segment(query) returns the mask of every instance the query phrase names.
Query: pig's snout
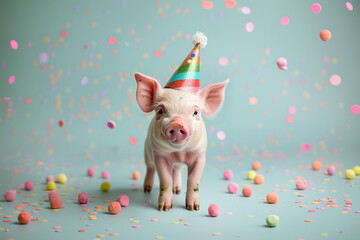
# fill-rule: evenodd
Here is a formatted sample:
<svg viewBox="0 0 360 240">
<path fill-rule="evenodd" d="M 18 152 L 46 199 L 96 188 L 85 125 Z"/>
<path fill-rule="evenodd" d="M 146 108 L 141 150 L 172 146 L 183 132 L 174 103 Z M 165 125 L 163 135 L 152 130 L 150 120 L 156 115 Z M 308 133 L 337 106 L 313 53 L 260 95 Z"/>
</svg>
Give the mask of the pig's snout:
<svg viewBox="0 0 360 240">
<path fill-rule="evenodd" d="M 179 143 L 187 139 L 188 135 L 188 131 L 182 122 L 178 121 L 174 121 L 170 123 L 170 125 L 166 128 L 165 133 L 165 134 L 168 140 L 175 143 Z"/>
</svg>

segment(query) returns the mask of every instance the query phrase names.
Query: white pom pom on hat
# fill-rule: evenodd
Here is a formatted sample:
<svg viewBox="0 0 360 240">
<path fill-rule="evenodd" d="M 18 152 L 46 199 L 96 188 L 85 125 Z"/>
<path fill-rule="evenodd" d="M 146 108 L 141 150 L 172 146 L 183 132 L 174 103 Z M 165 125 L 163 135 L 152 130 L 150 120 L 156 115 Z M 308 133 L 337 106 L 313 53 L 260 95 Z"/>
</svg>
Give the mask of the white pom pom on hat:
<svg viewBox="0 0 360 240">
<path fill-rule="evenodd" d="M 204 33 L 197 31 L 193 37 L 193 41 L 192 41 L 195 46 L 196 44 L 200 43 L 200 47 L 203 48 L 207 45 L 207 38 L 204 34 Z"/>
</svg>

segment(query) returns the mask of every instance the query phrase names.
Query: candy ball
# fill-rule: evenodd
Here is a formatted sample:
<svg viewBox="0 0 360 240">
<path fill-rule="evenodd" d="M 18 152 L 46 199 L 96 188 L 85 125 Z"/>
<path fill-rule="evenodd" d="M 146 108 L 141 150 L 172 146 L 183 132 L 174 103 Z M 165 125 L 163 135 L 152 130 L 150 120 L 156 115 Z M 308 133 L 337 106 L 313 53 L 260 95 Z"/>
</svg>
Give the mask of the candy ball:
<svg viewBox="0 0 360 240">
<path fill-rule="evenodd" d="M 332 165 L 328 167 L 327 171 L 328 175 L 334 175 L 336 173 L 336 169 L 334 165 L 333 167 Z"/>
<path fill-rule="evenodd" d="M 49 181 L 47 184 L 47 189 L 50 190 L 55 190 L 56 189 L 56 185 L 54 181 Z"/>
<path fill-rule="evenodd" d="M 14 201 L 16 197 L 16 191 L 14 190 L 8 190 L 4 195 L 5 200 L 8 202 Z"/>
<path fill-rule="evenodd" d="M 246 197 L 250 197 L 252 194 L 252 188 L 248 186 L 245 186 L 242 190 L 242 194 Z"/>
<path fill-rule="evenodd" d="M 239 188 L 238 184 L 236 183 L 229 183 L 228 186 L 228 192 L 233 194 L 237 193 L 237 192 Z"/>
<path fill-rule="evenodd" d="M 102 178 L 107 179 L 111 178 L 110 177 L 110 173 L 106 171 L 103 171 L 102 174 Z"/>
<path fill-rule="evenodd" d="M 21 212 L 18 216 L 18 220 L 20 224 L 27 224 L 31 221 L 31 217 L 29 213 L 27 212 Z"/>
<path fill-rule="evenodd" d="M 219 206 L 215 204 L 211 204 L 208 209 L 208 212 L 211 217 L 217 217 L 219 215 L 220 211 L 220 210 Z"/>
<path fill-rule="evenodd" d="M 261 167 L 261 163 L 258 161 L 254 161 L 252 164 L 252 169 L 255 170 L 259 170 Z"/>
<path fill-rule="evenodd" d="M 307 185 L 305 180 L 303 179 L 301 179 L 297 181 L 296 184 L 296 188 L 299 190 L 305 190 L 306 189 L 306 185 Z"/>
<path fill-rule="evenodd" d="M 267 202 L 270 204 L 275 204 L 277 202 L 278 198 L 277 194 L 273 192 L 272 192 L 268 194 L 266 198 Z"/>
<path fill-rule="evenodd" d="M 140 179 L 140 172 L 139 171 L 135 171 L 132 173 L 132 177 L 135 181 L 136 180 Z"/>
<path fill-rule="evenodd" d="M 81 192 L 78 197 L 78 200 L 79 204 L 87 204 L 88 202 L 88 197 L 86 193 L 85 192 Z"/>
<path fill-rule="evenodd" d="M 50 203 L 50 207 L 53 209 L 59 209 L 62 205 L 62 201 L 61 199 L 57 197 L 58 198 L 53 198 Z"/>
<path fill-rule="evenodd" d="M 278 225 L 279 221 L 279 217 L 276 215 L 269 215 L 266 219 L 266 223 L 268 227 L 276 227 Z"/>
<path fill-rule="evenodd" d="M 96 173 L 94 168 L 88 168 L 87 171 L 88 176 L 92 177 L 92 176 L 96 175 L 94 174 Z"/>
<path fill-rule="evenodd" d="M 52 190 L 54 191 L 49 192 L 48 196 L 49 200 L 50 201 L 55 198 L 58 198 L 59 196 L 58 191 L 56 190 Z"/>
<path fill-rule="evenodd" d="M 257 174 L 254 179 L 254 183 L 257 184 L 262 184 L 264 182 L 264 178 L 263 175 L 259 174 Z"/>
<path fill-rule="evenodd" d="M 129 198 L 128 196 L 124 194 L 125 195 L 121 195 L 117 198 L 117 202 L 119 202 L 122 208 L 123 207 L 127 207 L 129 204 Z"/>
<path fill-rule="evenodd" d="M 46 178 L 46 182 L 48 183 L 49 181 L 53 181 L 54 183 L 55 179 L 54 176 L 50 175 L 49 174 Z"/>
<path fill-rule="evenodd" d="M 281 57 L 277 59 L 277 65 L 280 70 L 287 70 L 287 59 L 285 58 Z"/>
<path fill-rule="evenodd" d="M 355 166 L 353 169 L 356 175 L 360 175 L 360 166 Z"/>
<path fill-rule="evenodd" d="M 317 160 L 312 163 L 312 168 L 315 170 L 320 170 L 322 166 L 322 162 Z"/>
<path fill-rule="evenodd" d="M 65 174 L 61 173 L 60 173 L 57 178 L 57 182 L 61 184 L 65 184 L 67 181 L 67 176 Z"/>
<path fill-rule="evenodd" d="M 114 121 L 110 120 L 107 122 L 107 124 L 108 128 L 113 129 L 117 126 L 116 125 Z"/>
<path fill-rule="evenodd" d="M 108 182 L 103 182 L 101 185 L 101 190 L 105 192 L 106 192 L 111 188 L 111 184 Z"/>
<path fill-rule="evenodd" d="M 224 178 L 227 180 L 231 180 L 233 176 L 233 172 L 230 170 L 225 170 L 223 174 Z"/>
<path fill-rule="evenodd" d="M 345 171 L 345 175 L 346 179 L 353 179 L 355 176 L 356 175 L 354 170 L 350 169 L 348 169 Z"/>
<path fill-rule="evenodd" d="M 320 38 L 324 41 L 326 42 L 327 41 L 331 39 L 331 32 L 328 30 L 322 30 L 320 33 Z"/>
<path fill-rule="evenodd" d="M 26 181 L 24 185 L 25 190 L 29 191 L 33 189 L 33 183 L 30 181 Z"/>
<path fill-rule="evenodd" d="M 119 211 L 120 213 L 121 207 L 120 202 L 119 204 L 116 200 L 115 202 L 110 203 L 108 207 L 108 209 L 109 213 L 114 215 L 118 213 Z"/>
<path fill-rule="evenodd" d="M 250 170 L 249 172 L 248 170 L 247 177 L 249 180 L 254 180 L 255 176 L 256 176 L 256 172 L 252 170 Z"/>
</svg>

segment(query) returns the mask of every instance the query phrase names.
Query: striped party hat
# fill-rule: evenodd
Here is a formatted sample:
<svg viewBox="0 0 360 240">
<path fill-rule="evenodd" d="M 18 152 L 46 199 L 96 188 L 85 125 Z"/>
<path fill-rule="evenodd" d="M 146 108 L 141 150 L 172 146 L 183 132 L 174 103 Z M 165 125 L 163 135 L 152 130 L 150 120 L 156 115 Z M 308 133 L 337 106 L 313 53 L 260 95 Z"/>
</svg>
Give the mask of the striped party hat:
<svg viewBox="0 0 360 240">
<path fill-rule="evenodd" d="M 197 93 L 200 89 L 200 47 L 205 47 L 207 43 L 207 38 L 204 34 L 200 32 L 196 32 L 196 33 L 193 37 L 193 44 L 195 45 L 193 49 L 185 59 L 176 71 L 169 80 L 164 88 L 170 88 L 182 91 Z"/>
</svg>

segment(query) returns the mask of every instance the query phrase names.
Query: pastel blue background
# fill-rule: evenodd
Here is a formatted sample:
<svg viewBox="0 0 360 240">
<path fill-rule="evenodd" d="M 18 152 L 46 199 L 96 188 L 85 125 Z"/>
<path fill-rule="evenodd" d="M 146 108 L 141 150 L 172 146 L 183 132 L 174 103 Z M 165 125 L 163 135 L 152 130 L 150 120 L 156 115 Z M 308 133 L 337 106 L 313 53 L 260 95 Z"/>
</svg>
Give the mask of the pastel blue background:
<svg viewBox="0 0 360 240">
<path fill-rule="evenodd" d="M 328 233 L 328 239 L 354 239 L 357 228 L 349 228 L 359 224 L 358 204 L 360 200 L 358 176 L 351 184 L 344 179 L 344 170 L 359 164 L 360 116 L 350 113 L 350 106 L 360 103 L 360 59 L 359 1 L 351 1 L 355 10 L 349 11 L 345 6 L 345 1 L 318 1 L 323 7 L 319 14 L 312 13 L 310 7 L 315 1 L 237 1 L 236 8 L 226 8 L 223 1 L 214 1 L 213 9 L 203 10 L 201 1 L 119 1 L 1 1 L 0 7 L 0 193 L 10 189 L 23 190 L 22 185 L 27 179 L 39 184 L 29 199 L 19 193 L 15 203 L 0 202 L 2 216 L 11 215 L 15 205 L 25 200 L 36 203 L 47 193 L 43 191 L 45 176 L 66 173 L 71 181 L 63 188 L 71 191 L 63 200 L 76 197 L 75 192 L 83 191 L 99 195 L 89 209 L 107 199 L 113 200 L 121 193 L 129 194 L 132 204 L 114 217 L 103 214 L 91 222 L 77 204 L 65 203 L 66 208 L 57 213 L 45 208 L 32 217 L 49 220 L 45 223 L 33 222 L 26 226 L 0 221 L 0 237 L 17 239 L 27 235 L 40 239 L 74 237 L 94 238 L 108 228 L 124 236 L 151 239 L 161 235 L 165 239 L 190 238 L 195 237 L 199 239 L 220 238 L 261 239 L 265 234 L 272 239 L 306 239 L 319 239 L 321 233 Z M 203 31 L 208 38 L 208 44 L 201 52 L 201 87 L 230 78 L 223 107 L 216 117 L 206 120 L 209 141 L 207 166 L 203 175 L 201 195 L 201 212 L 190 213 L 183 209 L 185 188 L 176 198 L 174 209 L 168 213 L 159 213 L 155 210 L 158 188 L 148 197 L 141 193 L 145 167 L 143 161 L 143 145 L 151 116 L 142 113 L 135 100 L 136 88 L 132 73 L 137 72 L 156 77 L 163 86 L 193 47 L 191 37 L 197 31 Z M 337 197 L 339 207 L 309 216 L 306 210 L 298 208 L 293 202 L 298 200 L 294 187 L 296 175 L 313 180 L 316 190 L 305 193 L 308 208 L 316 198 Z M 222 179 L 222 171 L 228 168 L 233 170 L 235 183 L 253 185 L 254 196 L 248 199 L 227 193 L 227 182 Z M 261 172 L 267 181 L 258 187 L 244 178 L 254 159 L 264 163 Z M 273 184 L 283 184 L 279 189 L 287 188 L 287 192 L 278 192 L 280 200 L 276 207 L 263 204 L 262 198 L 273 189 Z M 99 173 L 104 170 L 110 171 L 113 190 L 105 195 L 98 190 L 102 180 Z M 263 226 L 266 216 L 272 213 L 279 215 L 281 220 L 279 227 L 270 229 Z M 224 210 L 218 218 L 207 218 L 207 206 L 215 202 Z M 346 214 L 342 214 L 344 194 L 349 194 L 354 202 L 353 210 Z M 328 164 L 336 164 L 339 173 L 329 181 L 323 171 Z M 323 170 L 316 172 L 309 169 L 312 161 L 319 157 L 323 159 Z M 284 56 L 288 62 L 288 71 L 282 71 L 277 68 L 276 59 Z M 327 42 L 321 41 L 319 34 L 322 29 L 330 29 L 333 38 Z M 289 106 L 295 106 L 294 122 L 290 124 L 286 121 Z M 194 225 L 184 227 L 171 224 L 181 218 L 186 218 Z M 86 178 L 86 169 L 93 165 L 97 170 L 97 178 Z M 339 86 L 330 85 L 329 80 L 336 73 L 342 80 Z M 130 217 L 140 220 L 142 227 L 138 229 L 131 228 Z M 139 182 L 129 178 L 135 169 L 143 174 Z M 59 225 L 67 226 L 62 233 L 54 233 L 52 227 Z M 107 120 L 113 120 L 117 126 L 113 131 L 106 127 Z M 287 26 L 280 25 L 280 19 L 286 15 L 291 20 Z M 246 32 L 245 25 L 252 21 L 255 27 L 252 32 Z M 10 46 L 10 40 L 16 40 L 20 47 L 14 51 Z M 90 222 L 96 224 L 83 233 L 77 233 Z M 39 58 L 41 53 L 48 54 L 48 61 L 42 63 Z M 221 66 L 218 60 L 223 57 L 228 59 L 227 66 Z M 226 133 L 224 141 L 217 138 L 218 130 Z M 310 144 L 311 150 L 305 153 L 302 149 L 304 143 Z M 242 7 L 249 7 L 252 11 L 248 15 L 241 12 Z M 116 37 L 116 44 L 109 45 L 108 37 Z M 248 99 L 253 96 L 259 101 L 252 106 Z M 16 79 L 13 85 L 8 84 L 8 78 L 13 75 Z M 61 73 L 54 85 L 50 81 L 57 73 Z M 155 50 L 162 50 L 162 57 L 155 57 Z M 132 136 L 138 140 L 136 144 L 129 143 Z M 214 232 L 221 232 L 220 237 L 210 236 Z M 306 218 L 313 219 L 313 223 L 303 223 Z M 67 37 L 61 37 L 61 31 L 67 31 Z M 60 128 L 57 123 L 64 120 L 64 127 Z M 159 218 L 155 225 L 149 218 Z M 149 203 L 151 207 L 144 207 L 141 203 Z M 337 219 L 332 223 L 327 222 L 329 218 Z M 14 223 L 18 214 L 13 214 Z M 29 97 L 32 103 L 25 103 Z M 225 216 L 226 211 L 234 213 Z"/>
</svg>

